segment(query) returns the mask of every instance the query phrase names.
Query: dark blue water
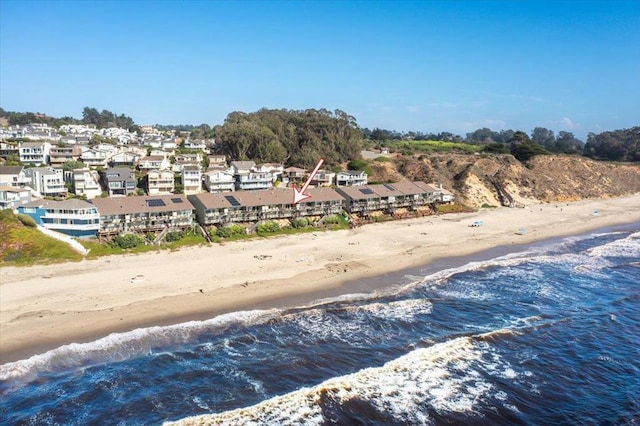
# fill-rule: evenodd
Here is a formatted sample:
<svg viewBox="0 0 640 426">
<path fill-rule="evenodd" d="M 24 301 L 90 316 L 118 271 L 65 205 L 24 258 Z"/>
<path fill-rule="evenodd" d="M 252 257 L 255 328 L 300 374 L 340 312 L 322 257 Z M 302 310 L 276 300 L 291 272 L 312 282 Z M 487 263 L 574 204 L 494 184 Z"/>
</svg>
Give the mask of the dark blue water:
<svg viewBox="0 0 640 426">
<path fill-rule="evenodd" d="M 385 293 L 350 295 L 295 309 L 234 313 L 206 321 L 145 329 L 115 335 L 87 344 L 66 346 L 30 359 L 0 366 L 0 424 L 155 424 L 197 415 L 216 413 L 209 421 L 227 424 L 487 424 L 639 424 L 640 412 L 640 226 L 636 224 L 625 229 L 564 239 L 528 250 L 422 277 L 412 276 Z"/>
</svg>

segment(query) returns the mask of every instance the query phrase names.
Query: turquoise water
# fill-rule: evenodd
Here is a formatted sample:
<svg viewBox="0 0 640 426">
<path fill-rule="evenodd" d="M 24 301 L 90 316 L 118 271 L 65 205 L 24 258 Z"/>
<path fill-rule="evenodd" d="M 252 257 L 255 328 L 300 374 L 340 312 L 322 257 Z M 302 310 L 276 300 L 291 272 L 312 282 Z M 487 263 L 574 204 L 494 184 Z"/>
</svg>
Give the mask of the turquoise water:
<svg viewBox="0 0 640 426">
<path fill-rule="evenodd" d="M 626 227 L 554 241 L 523 251 L 422 276 L 416 274 L 388 284 L 388 291 L 371 294 L 352 294 L 298 308 L 233 313 L 202 321 L 115 334 L 95 342 L 67 346 L 24 360 L 0 366 L 0 424 L 155 424 L 214 412 L 216 420 L 226 424 L 439 424 L 638 424 L 640 417 L 640 223 Z"/>
</svg>

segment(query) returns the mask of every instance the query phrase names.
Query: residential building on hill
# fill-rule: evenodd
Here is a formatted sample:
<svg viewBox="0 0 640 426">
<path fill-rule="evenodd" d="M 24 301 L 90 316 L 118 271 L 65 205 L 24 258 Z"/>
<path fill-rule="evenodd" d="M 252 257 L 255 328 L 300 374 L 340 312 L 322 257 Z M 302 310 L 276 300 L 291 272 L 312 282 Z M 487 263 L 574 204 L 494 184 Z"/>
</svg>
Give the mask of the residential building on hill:
<svg viewBox="0 0 640 426">
<path fill-rule="evenodd" d="M 81 169 L 73 169 L 73 189 L 75 194 L 80 196 L 84 195 L 88 199 L 99 197 L 102 193 L 102 189 L 99 182 L 100 180 L 98 173 L 87 168 Z"/>
<path fill-rule="evenodd" d="M 108 193 L 109 197 L 127 196 L 135 193 L 137 182 L 135 175 L 135 171 L 133 169 L 123 168 L 110 168 L 104 171 L 103 170 L 101 177 L 103 186 Z"/>
<path fill-rule="evenodd" d="M 30 177 L 26 176 L 25 171 L 25 167 L 21 166 L 0 166 L 0 186 L 4 186 L 23 187 L 31 185 L 31 181 Z"/>
<path fill-rule="evenodd" d="M 31 190 L 28 188 L 23 188 L 11 186 L 0 186 L 0 209 L 16 209 L 20 206 L 31 201 Z"/>
<path fill-rule="evenodd" d="M 67 189 L 65 185 L 63 170 L 51 167 L 34 167 L 25 169 L 25 175 L 31 181 L 29 186 L 39 193 L 43 196 L 62 196 L 67 194 Z"/>
<path fill-rule="evenodd" d="M 94 237 L 98 233 L 100 217 L 95 206 L 86 201 L 75 199 L 60 201 L 42 199 L 35 200 L 18 207 L 19 213 L 27 214 L 35 220 L 37 224 L 51 230 L 63 233 L 73 237 Z"/>
<path fill-rule="evenodd" d="M 213 193 L 235 191 L 235 178 L 233 168 L 219 168 L 217 169 L 209 169 L 204 175 L 204 183 L 206 190 Z"/>
<path fill-rule="evenodd" d="M 19 144 L 19 159 L 22 164 L 43 165 L 49 163 L 49 153 L 52 145 L 48 142 L 23 142 Z"/>
<path fill-rule="evenodd" d="M 194 194 L 202 192 L 202 171 L 200 165 L 184 165 L 182 169 L 182 182 L 184 194 Z"/>
<path fill-rule="evenodd" d="M 147 191 L 148 195 L 164 195 L 171 194 L 175 189 L 175 182 L 174 173 L 170 170 L 150 170 L 147 175 Z"/>
<path fill-rule="evenodd" d="M 51 146 L 49 153 L 49 164 L 53 166 L 62 166 L 65 162 L 70 161 L 78 161 L 82 154 L 82 150 L 80 146 L 57 146 Z"/>
<path fill-rule="evenodd" d="M 336 186 L 355 186 L 366 185 L 368 177 L 366 172 L 362 171 L 342 171 L 336 174 Z"/>
</svg>

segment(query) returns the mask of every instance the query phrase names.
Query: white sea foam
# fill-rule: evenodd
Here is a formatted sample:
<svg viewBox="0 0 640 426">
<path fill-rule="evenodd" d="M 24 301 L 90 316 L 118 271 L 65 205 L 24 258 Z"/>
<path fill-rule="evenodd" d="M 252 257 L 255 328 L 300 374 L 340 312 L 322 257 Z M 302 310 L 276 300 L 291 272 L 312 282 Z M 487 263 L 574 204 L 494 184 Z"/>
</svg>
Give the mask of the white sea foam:
<svg viewBox="0 0 640 426">
<path fill-rule="evenodd" d="M 637 260 L 640 259 L 640 232 L 632 234 L 623 239 L 619 239 L 600 246 L 589 249 L 587 253 L 592 256 L 599 257 L 626 257 Z"/>
<path fill-rule="evenodd" d="M 369 404 L 373 409 L 388 416 L 398 423 L 421 424 L 431 424 L 434 420 L 428 416 L 429 408 L 440 414 L 453 412 L 476 415 L 479 405 L 489 398 L 494 398 L 508 406 L 506 393 L 491 384 L 487 374 L 507 378 L 518 377 L 516 371 L 494 351 L 484 339 L 489 337 L 512 332 L 508 330 L 500 330 L 473 337 L 462 337 L 427 348 L 415 350 L 380 367 L 365 369 L 353 374 L 331 379 L 315 387 L 301 389 L 291 393 L 266 400 L 256 405 L 217 414 L 192 417 L 174 423 L 180 425 L 210 424 L 243 425 L 274 424 L 283 425 L 306 424 L 317 425 L 326 423 L 329 419 L 325 418 L 327 407 L 344 405 L 352 401 L 361 401 Z"/>
<path fill-rule="evenodd" d="M 150 353 L 154 348 L 168 347 L 185 343 L 190 341 L 195 337 L 205 332 L 217 331 L 221 332 L 233 325 L 246 325 L 263 323 L 276 316 L 279 311 L 274 309 L 237 312 L 221 315 L 205 321 L 193 321 L 169 326 L 142 328 L 123 333 L 114 333 L 101 339 L 92 342 L 79 344 L 74 343 L 51 350 L 43 354 L 35 355 L 27 359 L 0 365 L 0 381 L 27 381 L 45 372 L 68 370 L 94 364 L 121 361 Z"/>
</svg>

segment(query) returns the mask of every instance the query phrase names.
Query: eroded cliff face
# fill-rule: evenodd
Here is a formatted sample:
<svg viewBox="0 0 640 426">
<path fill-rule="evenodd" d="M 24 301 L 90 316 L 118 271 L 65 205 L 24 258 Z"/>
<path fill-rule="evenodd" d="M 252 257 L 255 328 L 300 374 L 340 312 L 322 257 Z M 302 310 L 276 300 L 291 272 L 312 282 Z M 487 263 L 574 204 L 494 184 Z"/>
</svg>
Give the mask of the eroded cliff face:
<svg viewBox="0 0 640 426">
<path fill-rule="evenodd" d="M 391 162 L 374 164 L 372 181 L 422 180 L 428 182 L 440 182 L 446 188 L 451 189 L 462 203 L 472 207 L 480 207 L 484 205 L 498 206 L 510 203 L 519 205 L 546 202 L 576 201 L 582 199 L 622 196 L 640 192 L 640 163 L 626 163 L 598 162 L 583 157 L 567 156 L 538 156 L 523 164 L 510 155 L 481 155 L 443 154 L 417 157 L 400 157 Z"/>
</svg>

